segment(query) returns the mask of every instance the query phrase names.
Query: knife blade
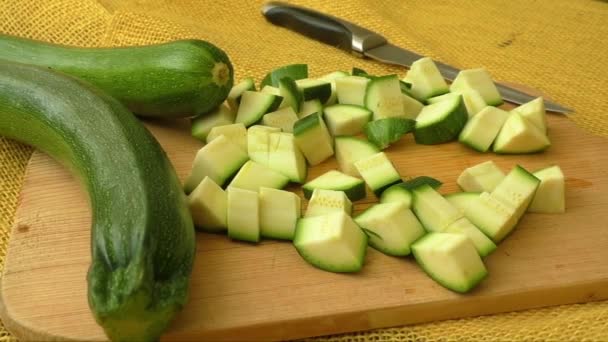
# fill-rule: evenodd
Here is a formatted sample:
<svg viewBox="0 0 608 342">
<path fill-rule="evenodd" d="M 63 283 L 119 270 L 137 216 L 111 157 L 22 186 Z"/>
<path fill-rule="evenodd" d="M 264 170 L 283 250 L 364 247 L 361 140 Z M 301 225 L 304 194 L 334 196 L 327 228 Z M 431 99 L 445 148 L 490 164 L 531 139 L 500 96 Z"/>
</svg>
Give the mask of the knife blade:
<svg viewBox="0 0 608 342">
<path fill-rule="evenodd" d="M 277 1 L 272 1 L 265 4 L 262 8 L 262 13 L 268 21 L 276 25 L 284 27 L 319 41 L 352 53 L 360 57 L 367 57 L 384 63 L 399 65 L 409 68 L 415 60 L 425 57 L 412 51 L 398 47 L 388 42 L 382 35 L 345 20 L 310 9 Z M 498 89 L 504 100 L 517 104 L 522 104 L 532 100 L 536 97 L 503 84 L 495 82 Z M 445 79 L 452 81 L 460 70 L 450 65 L 435 61 L 440 72 Z M 572 110 L 552 101 L 544 100 L 546 110 L 558 113 L 565 113 L 572 112 Z"/>
</svg>

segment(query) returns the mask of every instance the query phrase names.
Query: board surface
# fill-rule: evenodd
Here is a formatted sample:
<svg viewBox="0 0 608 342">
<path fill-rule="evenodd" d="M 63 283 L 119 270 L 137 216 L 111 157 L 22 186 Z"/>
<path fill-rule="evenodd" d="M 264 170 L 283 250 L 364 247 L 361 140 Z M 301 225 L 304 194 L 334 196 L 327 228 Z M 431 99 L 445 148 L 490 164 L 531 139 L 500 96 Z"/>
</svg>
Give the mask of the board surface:
<svg viewBox="0 0 608 342">
<path fill-rule="evenodd" d="M 517 163 L 533 171 L 557 163 L 567 177 L 567 213 L 562 215 L 526 214 L 515 230 L 486 261 L 490 276 L 472 292 L 466 295 L 455 294 L 434 283 L 416 265 L 413 259 L 388 257 L 369 248 L 364 268 L 358 275 L 333 274 L 315 269 L 302 260 L 290 243 L 267 240 L 258 245 L 230 241 L 226 236 L 198 233 L 197 255 L 191 283 L 190 301 L 163 337 L 167 340 L 220 340 L 287 339 L 515 310 L 543 306 L 608 299 L 608 156 L 605 138 L 588 135 L 564 116 L 548 115 L 549 131 L 552 147 L 543 154 L 511 156 L 477 153 L 458 143 L 429 146 L 416 145 L 410 135 L 385 151 L 404 177 L 427 175 L 443 180 L 442 193 L 457 192 L 456 179 L 464 168 L 492 159 L 506 172 Z M 85 277 L 89 263 L 90 214 L 86 195 L 68 172 L 44 154 L 36 152 L 29 163 L 0 288 L 2 320 L 15 335 L 23 339 L 39 339 L 104 340 L 103 332 L 95 323 L 87 304 Z M 160 122 L 146 122 L 148 126 L 164 147 L 182 179 L 186 177 L 196 151 L 202 145 L 190 137 L 187 126 Z M 310 170 L 309 179 L 338 166 L 333 158 Z M 376 200 L 371 194 L 366 199 L 355 203 L 355 211 L 360 211 Z"/>
</svg>

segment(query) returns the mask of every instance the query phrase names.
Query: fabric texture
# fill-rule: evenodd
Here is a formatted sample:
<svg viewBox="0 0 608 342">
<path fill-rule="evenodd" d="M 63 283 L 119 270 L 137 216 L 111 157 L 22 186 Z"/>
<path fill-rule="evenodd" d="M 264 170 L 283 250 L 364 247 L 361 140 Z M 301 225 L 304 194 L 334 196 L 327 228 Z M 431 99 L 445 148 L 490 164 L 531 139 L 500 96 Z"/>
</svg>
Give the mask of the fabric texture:
<svg viewBox="0 0 608 342">
<path fill-rule="evenodd" d="M 608 136 L 608 1 L 563 0 L 547 1 L 516 0 L 458 1 L 396 0 L 377 1 L 361 0 L 338 1 L 310 0 L 293 2 L 345 18 L 381 33 L 393 43 L 462 68 L 486 67 L 495 79 L 529 86 L 577 111 L 571 118 L 576 124 L 593 133 Z M 308 63 L 312 77 L 337 70 L 348 70 L 355 66 L 376 74 L 397 73 L 403 76 L 405 69 L 361 59 L 267 23 L 259 12 L 263 1 L 125 0 L 1 0 L 0 5 L 0 32 L 58 43 L 82 46 L 140 45 L 182 38 L 196 38 L 210 41 L 226 51 L 234 64 L 237 80 L 249 76 L 260 80 L 269 69 L 289 63 Z M 497 315 L 455 320 L 320 338 L 329 341 L 462 341 L 466 340 L 595 341 L 608 340 L 608 301 L 576 305 L 570 305 Z M 24 172 L 31 148 L 0 137 L 0 268 L 3 263 Z M 13 339 L 4 328 L 0 328 L 0 342 Z"/>
</svg>

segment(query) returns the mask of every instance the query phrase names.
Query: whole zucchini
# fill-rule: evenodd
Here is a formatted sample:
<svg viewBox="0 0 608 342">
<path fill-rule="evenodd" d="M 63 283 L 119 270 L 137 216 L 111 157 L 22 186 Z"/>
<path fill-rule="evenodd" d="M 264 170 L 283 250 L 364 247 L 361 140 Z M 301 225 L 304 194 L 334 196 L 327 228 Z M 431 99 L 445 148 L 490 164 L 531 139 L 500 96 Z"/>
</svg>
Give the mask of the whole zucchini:
<svg viewBox="0 0 608 342">
<path fill-rule="evenodd" d="M 69 167 L 80 179 L 88 191 L 93 218 L 91 243 L 92 249 L 92 261 L 88 274 L 88 295 L 90 307 L 97 321 L 112 340 L 133 341 L 157 339 L 173 316 L 187 301 L 188 285 L 195 253 L 195 233 L 184 195 L 174 169 L 158 142 L 123 105 L 101 91 L 77 79 L 43 68 L 4 61 L 0 61 L 0 135 L 15 139 L 37 147 Z"/>
<path fill-rule="evenodd" d="M 180 40 L 157 45 L 102 48 L 84 48 L 58 45 L 7 35 L 0 34 L 0 59 L 27 64 L 36 65 L 58 70 L 85 80 L 103 90 L 120 101 L 136 114 L 143 116 L 171 118 L 189 117 L 209 112 L 225 100 L 233 84 L 233 69 L 228 57 L 222 50 L 208 42 L 200 40 Z"/>
</svg>

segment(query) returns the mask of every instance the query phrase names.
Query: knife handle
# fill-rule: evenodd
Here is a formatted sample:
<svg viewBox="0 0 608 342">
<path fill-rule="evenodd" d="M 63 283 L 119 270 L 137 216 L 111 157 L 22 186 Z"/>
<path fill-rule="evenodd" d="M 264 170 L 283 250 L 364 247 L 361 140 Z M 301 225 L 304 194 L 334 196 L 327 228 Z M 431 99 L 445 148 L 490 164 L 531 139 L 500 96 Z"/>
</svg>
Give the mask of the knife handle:
<svg viewBox="0 0 608 342">
<path fill-rule="evenodd" d="M 358 53 L 362 53 L 367 50 L 387 43 L 386 39 L 378 34 L 356 25 L 343 21 L 338 18 L 317 12 L 310 9 L 275 1 L 272 1 L 265 4 L 262 9 L 263 14 L 267 20 L 276 25 L 287 28 L 319 41 L 342 49 L 348 51 L 353 51 Z"/>
</svg>

